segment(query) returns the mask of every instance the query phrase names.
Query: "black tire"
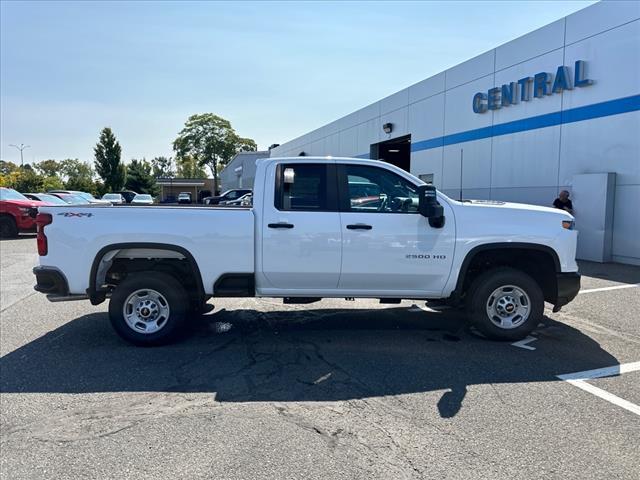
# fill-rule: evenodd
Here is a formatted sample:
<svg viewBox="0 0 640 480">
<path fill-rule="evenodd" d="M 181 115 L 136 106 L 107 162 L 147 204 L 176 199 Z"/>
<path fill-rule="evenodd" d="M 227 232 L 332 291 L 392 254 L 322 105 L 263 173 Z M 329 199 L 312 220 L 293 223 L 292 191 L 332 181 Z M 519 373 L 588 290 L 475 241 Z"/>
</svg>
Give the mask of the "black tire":
<svg viewBox="0 0 640 480">
<path fill-rule="evenodd" d="M 0 238 L 16 238 L 19 232 L 15 220 L 11 216 L 7 215 L 0 216 Z"/>
<path fill-rule="evenodd" d="M 148 271 L 130 275 L 120 284 L 116 288 L 111 297 L 109 307 L 109 315 L 112 326 L 122 339 L 139 346 L 153 346 L 166 344 L 176 341 L 185 333 L 189 309 L 189 302 L 187 294 L 179 282 L 172 276 L 165 273 Z M 160 308 L 165 308 L 165 301 L 168 308 L 168 315 L 160 317 L 161 321 L 157 321 L 158 330 L 147 333 L 134 329 L 125 318 L 124 311 L 125 305 L 130 297 L 137 291 L 151 290 L 161 295 L 155 299 Z M 131 302 L 145 298 L 144 296 L 135 296 Z M 146 325 L 144 321 L 138 321 L 137 325 Z"/>
<path fill-rule="evenodd" d="M 474 280 L 467 294 L 466 308 L 471 322 L 484 336 L 490 339 L 516 341 L 524 338 L 535 329 L 542 319 L 544 310 L 544 297 L 541 288 L 533 278 L 521 271 L 505 267 L 491 270 L 482 274 Z M 500 298 L 508 299 L 515 298 L 515 318 L 512 322 L 513 327 L 497 326 L 497 322 L 508 324 L 510 316 L 507 311 L 512 302 L 506 300 L 506 310 L 503 306 L 502 311 L 507 318 L 503 319 L 497 314 L 490 316 L 488 310 L 499 309 L 498 303 Z M 524 312 L 523 304 L 528 304 L 528 316 L 521 314 L 518 318 L 519 311 Z M 515 286 L 526 295 L 522 296 L 509 286 Z M 505 288 L 494 297 L 494 292 L 501 288 Z"/>
</svg>

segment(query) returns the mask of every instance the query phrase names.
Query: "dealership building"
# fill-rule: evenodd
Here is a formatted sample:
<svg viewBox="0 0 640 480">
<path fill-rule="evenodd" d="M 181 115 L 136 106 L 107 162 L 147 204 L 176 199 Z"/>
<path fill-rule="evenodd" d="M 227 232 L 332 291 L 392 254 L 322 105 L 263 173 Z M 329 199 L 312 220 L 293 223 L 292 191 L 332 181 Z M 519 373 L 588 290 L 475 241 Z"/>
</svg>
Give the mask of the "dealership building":
<svg viewBox="0 0 640 480">
<path fill-rule="evenodd" d="M 616 2 L 602 1 L 442 72 L 273 149 L 270 156 L 328 155 L 379 159 L 398 165 L 437 187 L 451 198 L 503 200 L 549 206 L 563 188 L 571 192 L 579 234 L 578 257 L 584 259 L 640 264 L 640 2 Z"/>
</svg>

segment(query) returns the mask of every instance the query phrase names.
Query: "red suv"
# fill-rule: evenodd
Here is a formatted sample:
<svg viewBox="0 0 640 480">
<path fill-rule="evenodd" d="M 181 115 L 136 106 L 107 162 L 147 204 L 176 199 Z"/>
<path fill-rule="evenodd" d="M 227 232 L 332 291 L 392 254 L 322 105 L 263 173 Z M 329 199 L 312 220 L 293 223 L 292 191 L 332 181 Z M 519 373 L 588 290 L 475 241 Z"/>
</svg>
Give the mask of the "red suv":
<svg viewBox="0 0 640 480">
<path fill-rule="evenodd" d="M 30 211 L 35 207 L 50 205 L 49 203 L 31 200 L 18 192 L 10 188 L 0 187 L 0 238 L 11 238 L 17 236 L 19 232 L 36 232 L 36 226 L 35 219 L 30 215 Z"/>
</svg>

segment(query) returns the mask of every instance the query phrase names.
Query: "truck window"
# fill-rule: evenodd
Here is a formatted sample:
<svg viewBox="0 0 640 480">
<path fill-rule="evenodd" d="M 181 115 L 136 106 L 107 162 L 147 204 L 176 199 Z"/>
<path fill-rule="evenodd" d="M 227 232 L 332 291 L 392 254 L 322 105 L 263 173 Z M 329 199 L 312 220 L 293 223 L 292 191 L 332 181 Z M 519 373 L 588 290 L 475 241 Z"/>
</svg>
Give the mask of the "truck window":
<svg viewBox="0 0 640 480">
<path fill-rule="evenodd" d="M 275 205 L 278 210 L 287 211 L 329 211 L 327 176 L 327 166 L 323 164 L 279 164 L 276 179 L 276 186 Z"/>
<path fill-rule="evenodd" d="M 351 165 L 347 164 L 342 167 L 344 172 L 341 176 L 343 185 L 341 190 L 347 198 L 342 200 L 343 206 L 343 211 L 376 213 L 418 213 L 418 194 L 416 186 L 395 173 L 385 169 L 369 166 Z"/>
</svg>

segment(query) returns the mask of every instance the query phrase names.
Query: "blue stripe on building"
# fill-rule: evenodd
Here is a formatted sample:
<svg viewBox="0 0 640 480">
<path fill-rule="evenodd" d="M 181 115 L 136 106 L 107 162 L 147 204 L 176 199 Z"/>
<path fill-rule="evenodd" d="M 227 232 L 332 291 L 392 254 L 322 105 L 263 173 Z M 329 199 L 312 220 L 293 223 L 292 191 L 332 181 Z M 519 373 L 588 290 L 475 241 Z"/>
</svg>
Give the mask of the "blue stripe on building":
<svg viewBox="0 0 640 480">
<path fill-rule="evenodd" d="M 514 121 L 466 131 L 425 140 L 413 142 L 410 151 L 415 152 L 471 141 L 554 126 L 636 111 L 640 110 L 640 94 L 622 98 L 565 110 L 522 119 Z M 359 158 L 369 158 L 369 153 L 355 156 Z"/>
</svg>

